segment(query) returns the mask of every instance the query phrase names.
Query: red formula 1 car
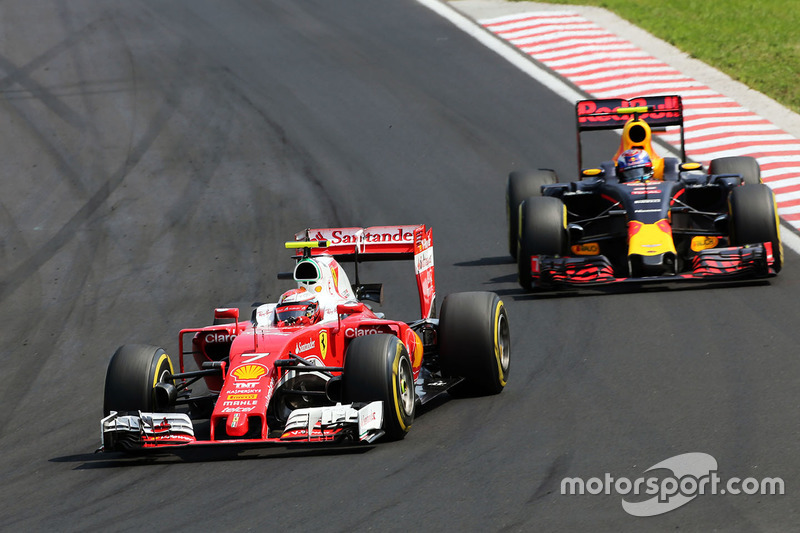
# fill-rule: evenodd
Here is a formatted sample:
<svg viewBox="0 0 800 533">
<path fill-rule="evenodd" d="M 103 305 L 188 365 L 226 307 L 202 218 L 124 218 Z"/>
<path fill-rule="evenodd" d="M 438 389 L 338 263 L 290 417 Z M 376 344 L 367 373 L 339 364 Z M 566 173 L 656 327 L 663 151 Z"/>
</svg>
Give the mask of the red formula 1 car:
<svg viewBox="0 0 800 533">
<path fill-rule="evenodd" d="M 106 373 L 102 426 L 102 451 L 182 450 L 200 445 L 374 442 L 377 438 L 402 439 L 411 427 L 417 407 L 446 391 L 474 394 L 501 393 L 508 379 L 510 348 L 508 319 L 503 303 L 493 292 L 451 293 L 442 303 L 440 317 L 435 319 L 435 288 L 432 233 L 423 226 L 393 226 L 389 227 L 320 229 L 307 230 L 285 245 L 296 251 L 294 272 L 278 276 L 296 281 L 296 287 L 284 293 L 276 303 L 257 305 L 250 320 L 240 318 L 238 308 L 216 308 L 214 325 L 179 331 L 178 370 L 163 348 L 143 345 L 124 345 L 114 353 Z M 408 323 L 385 318 L 360 300 L 382 300 L 382 285 L 358 282 L 359 261 L 413 258 L 420 301 L 421 319 Z M 356 283 L 352 284 L 337 259 L 355 261 Z M 203 394 L 191 392 L 201 378 L 205 383 Z M 196 370 L 186 368 L 193 362 Z"/>
<path fill-rule="evenodd" d="M 682 101 L 678 95 L 641 97 L 629 100 L 611 99 L 579 101 L 576 106 L 578 138 L 578 165 L 581 169 L 581 132 L 608 129 L 622 129 L 622 140 L 613 159 L 595 168 L 583 169 L 578 180 L 559 184 L 554 171 L 512 172 L 506 185 L 509 250 L 518 261 L 519 283 L 527 290 L 612 284 L 622 282 L 725 280 L 746 277 L 766 277 L 779 273 L 783 261 L 778 215 L 772 190 L 761 182 L 759 163 L 752 157 L 728 157 L 712 160 L 706 174 L 700 164 L 685 161 Z M 659 157 L 652 148 L 652 127 L 680 126 L 682 161 L 672 157 Z"/>
</svg>

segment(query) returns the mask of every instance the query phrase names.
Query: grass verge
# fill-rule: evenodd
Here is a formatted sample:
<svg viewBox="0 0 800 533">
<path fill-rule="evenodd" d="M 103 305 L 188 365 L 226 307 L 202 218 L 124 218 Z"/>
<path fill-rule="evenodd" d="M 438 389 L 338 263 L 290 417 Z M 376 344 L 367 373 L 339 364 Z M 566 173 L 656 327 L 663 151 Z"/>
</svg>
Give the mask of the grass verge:
<svg viewBox="0 0 800 533">
<path fill-rule="evenodd" d="M 550 2 L 543 3 L 577 5 L 590 5 L 605 8 L 685 52 L 691 56 L 721 71 L 754 89 L 767 95 L 796 112 L 800 112 L 800 18 L 800 3 L 796 0 L 660 0 L 656 2 L 637 0 L 562 0 Z"/>
</svg>

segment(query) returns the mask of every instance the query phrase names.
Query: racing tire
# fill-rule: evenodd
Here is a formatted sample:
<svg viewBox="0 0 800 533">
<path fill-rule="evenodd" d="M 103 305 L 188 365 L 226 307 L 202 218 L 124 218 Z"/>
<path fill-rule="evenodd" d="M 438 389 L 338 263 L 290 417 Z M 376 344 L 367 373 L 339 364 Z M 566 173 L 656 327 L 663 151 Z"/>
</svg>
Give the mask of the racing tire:
<svg viewBox="0 0 800 533">
<path fill-rule="evenodd" d="M 765 184 L 739 186 L 733 189 L 729 197 L 729 206 L 731 221 L 731 243 L 738 246 L 767 242 L 771 242 L 774 261 L 772 266 L 776 273 L 781 270 L 783 253 L 780 232 L 780 221 L 778 215 L 773 191 Z"/>
<path fill-rule="evenodd" d="M 494 292 L 466 292 L 448 295 L 443 302 L 438 332 L 440 368 L 444 377 L 463 377 L 464 381 L 450 391 L 456 395 L 488 395 L 501 393 L 507 383 L 510 366 L 510 334 L 508 318 L 503 302 Z"/>
<path fill-rule="evenodd" d="M 374 334 L 353 339 L 347 349 L 345 356 L 343 379 L 343 401 L 347 403 L 382 401 L 384 406 L 384 422 L 385 440 L 402 440 L 410 429 L 414 419 L 416 406 L 416 397 L 412 364 L 405 346 L 396 336 L 388 334 Z"/>
<path fill-rule="evenodd" d="M 117 349 L 110 361 L 107 371 L 104 392 L 104 404 L 103 411 L 106 416 L 113 410 L 121 413 L 141 411 L 146 412 L 154 412 L 156 404 L 155 393 L 155 386 L 160 382 L 167 382 L 169 377 L 174 373 L 171 360 L 164 350 L 158 347 L 147 345 L 124 345 Z"/>
<path fill-rule="evenodd" d="M 557 183 L 557 175 L 553 170 L 541 169 L 534 171 L 514 171 L 509 174 L 506 193 L 506 213 L 507 219 L 509 252 L 513 258 L 517 259 L 517 241 L 519 229 L 519 207 L 524 200 L 532 196 L 541 196 L 541 186 Z"/>
<path fill-rule="evenodd" d="M 526 290 L 532 290 L 531 267 L 531 256 L 535 255 L 554 256 L 560 256 L 565 254 L 568 247 L 568 237 L 566 227 L 566 216 L 565 207 L 561 199 L 553 197 L 531 197 L 524 201 L 520 208 L 520 228 L 517 259 L 519 284 Z"/>
<path fill-rule="evenodd" d="M 713 175 L 726 174 L 738 174 L 742 176 L 744 185 L 754 185 L 762 183 L 760 166 L 755 158 L 747 156 L 731 156 L 711 160 L 709 168 L 709 174 Z"/>
</svg>

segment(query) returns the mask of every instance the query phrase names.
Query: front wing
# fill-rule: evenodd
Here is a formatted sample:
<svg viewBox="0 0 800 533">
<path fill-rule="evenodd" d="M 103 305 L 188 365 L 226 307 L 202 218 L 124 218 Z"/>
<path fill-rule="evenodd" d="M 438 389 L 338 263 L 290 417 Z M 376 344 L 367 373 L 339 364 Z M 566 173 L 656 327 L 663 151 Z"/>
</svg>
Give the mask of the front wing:
<svg viewBox="0 0 800 533">
<path fill-rule="evenodd" d="M 754 277 L 765 277 L 777 274 L 773 268 L 772 243 L 767 242 L 762 244 L 709 249 L 698 252 L 689 262 L 687 271 L 672 275 L 645 277 L 616 277 L 611 262 L 604 255 L 573 257 L 531 256 L 531 270 L 532 286 L 541 288 L 564 286 L 593 286 L 629 282 L 634 283 L 676 281 L 694 281 L 727 280 Z"/>
<path fill-rule="evenodd" d="M 359 442 L 372 443 L 383 435 L 383 402 L 378 401 L 357 407 L 351 404 L 299 409 L 292 412 L 280 437 L 261 439 L 238 439 L 209 441 L 196 439 L 193 424 L 188 415 L 181 413 L 153 413 L 121 414 L 114 412 L 101 420 L 101 446 L 99 451 L 118 451 L 133 452 L 151 449 L 169 449 L 189 447 L 194 445 L 259 444 L 291 444 Z"/>
</svg>

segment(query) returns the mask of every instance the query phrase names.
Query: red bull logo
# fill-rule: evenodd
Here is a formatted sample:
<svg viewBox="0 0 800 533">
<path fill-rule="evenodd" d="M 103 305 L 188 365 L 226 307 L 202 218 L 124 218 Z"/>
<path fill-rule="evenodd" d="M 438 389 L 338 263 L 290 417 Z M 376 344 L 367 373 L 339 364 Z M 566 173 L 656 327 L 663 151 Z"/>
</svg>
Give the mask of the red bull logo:
<svg viewBox="0 0 800 533">
<path fill-rule="evenodd" d="M 642 107 L 654 106 L 654 111 L 638 114 L 639 118 L 656 124 L 662 121 L 675 121 L 682 117 L 681 103 L 678 96 L 666 96 L 661 100 L 652 98 L 634 98 L 630 100 L 619 99 L 597 100 L 588 100 L 580 101 L 577 106 L 578 123 L 587 124 L 612 122 L 622 124 L 633 118 L 633 114 L 616 114 L 617 108 Z"/>
</svg>

